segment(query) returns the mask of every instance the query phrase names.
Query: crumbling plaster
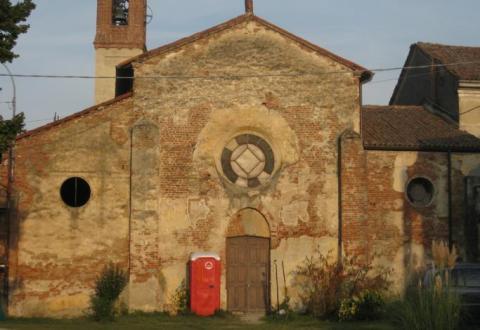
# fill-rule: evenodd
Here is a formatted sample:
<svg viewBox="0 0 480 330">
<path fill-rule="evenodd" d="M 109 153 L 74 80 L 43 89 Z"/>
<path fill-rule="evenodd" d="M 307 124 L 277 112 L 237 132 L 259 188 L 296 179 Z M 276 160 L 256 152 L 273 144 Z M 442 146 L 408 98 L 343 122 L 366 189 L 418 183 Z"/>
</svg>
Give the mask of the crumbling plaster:
<svg viewBox="0 0 480 330">
<path fill-rule="evenodd" d="M 218 252 L 225 261 L 225 242 L 231 224 L 240 210 L 250 208 L 259 211 L 268 225 L 271 242 L 271 275 L 275 271 L 274 260 L 285 265 L 287 285 L 291 285 L 293 269 L 317 249 L 336 256 L 338 247 L 337 138 L 345 129 L 355 129 L 360 103 L 358 78 L 330 59 L 319 56 L 253 22 L 249 22 L 166 54 L 161 54 L 134 64 L 135 74 L 175 77 L 171 79 L 137 79 L 132 97 L 104 107 L 101 111 L 69 121 L 20 141 L 18 145 L 17 182 L 19 217 L 17 254 L 13 260 L 11 308 L 12 315 L 80 315 L 87 307 L 95 277 L 109 259 L 129 269 L 130 283 L 126 299 L 131 310 L 162 310 L 171 308 L 171 297 L 186 274 L 186 263 L 191 252 L 206 250 Z M 395 269 L 393 280 L 399 292 L 404 287 L 410 270 L 419 269 L 430 256 L 431 240 L 448 238 L 447 153 L 384 151 L 364 151 L 359 136 L 354 138 L 349 152 L 355 149 L 359 156 L 344 155 L 345 171 L 352 172 L 343 190 L 344 198 L 355 200 L 345 209 L 343 251 L 347 255 L 379 255 L 378 261 Z M 248 190 L 234 186 L 224 178 L 219 162 L 222 149 L 234 136 L 245 133 L 257 134 L 269 142 L 275 154 L 275 169 L 271 180 L 257 189 Z M 461 241 L 461 185 L 463 177 L 477 167 L 477 155 L 453 154 L 454 212 L 455 240 Z M 64 206 L 58 195 L 59 185 L 69 176 L 83 176 L 92 187 L 92 198 L 85 207 L 74 210 Z M 404 198 L 407 181 L 416 176 L 427 176 L 436 187 L 432 205 L 416 209 Z M 226 288 L 222 285 L 222 308 L 226 308 Z M 345 74 L 327 75 L 327 71 L 345 71 Z M 272 293 L 276 290 L 272 275 Z M 224 266 L 221 281 L 225 283 Z"/>
</svg>

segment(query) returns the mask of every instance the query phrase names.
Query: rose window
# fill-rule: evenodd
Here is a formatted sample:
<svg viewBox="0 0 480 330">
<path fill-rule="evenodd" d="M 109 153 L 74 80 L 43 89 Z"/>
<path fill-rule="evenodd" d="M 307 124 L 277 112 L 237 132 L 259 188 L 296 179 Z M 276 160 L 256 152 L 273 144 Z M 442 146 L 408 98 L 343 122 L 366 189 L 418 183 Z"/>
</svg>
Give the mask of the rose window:
<svg viewBox="0 0 480 330">
<path fill-rule="evenodd" d="M 243 134 L 231 140 L 224 149 L 222 155 L 222 168 L 225 175 L 231 182 L 243 187 L 253 188 L 261 185 L 271 177 L 274 167 L 274 157 L 272 149 L 265 140 L 255 135 L 249 134 Z"/>
</svg>

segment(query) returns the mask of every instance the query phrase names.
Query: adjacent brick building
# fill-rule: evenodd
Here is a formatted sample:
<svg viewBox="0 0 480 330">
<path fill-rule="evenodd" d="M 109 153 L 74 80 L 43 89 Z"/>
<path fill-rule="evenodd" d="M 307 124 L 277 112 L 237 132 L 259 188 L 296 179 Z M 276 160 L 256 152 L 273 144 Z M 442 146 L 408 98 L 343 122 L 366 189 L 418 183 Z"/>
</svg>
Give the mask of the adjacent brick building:
<svg viewBox="0 0 480 330">
<path fill-rule="evenodd" d="M 157 311 L 171 308 L 171 297 L 186 275 L 186 264 L 192 252 L 209 251 L 220 254 L 222 262 L 222 307 L 232 311 L 264 311 L 272 303 L 271 292 L 277 291 L 273 267 L 284 264 L 291 295 L 292 270 L 316 249 L 335 258 L 350 255 L 372 258 L 395 269 L 395 290 L 402 290 L 411 270 L 425 265 L 432 239 L 442 239 L 458 245 L 464 258 L 476 258 L 479 242 L 465 240 L 466 214 L 473 211 L 477 184 L 480 173 L 480 140 L 430 109 L 429 105 L 366 107 L 361 105 L 361 86 L 371 80 L 372 72 L 304 40 L 254 15 L 252 1 L 246 1 L 246 13 L 215 27 L 126 60 L 122 58 L 142 48 L 145 27 L 138 13 L 145 15 L 144 0 L 132 0 L 123 12 L 115 11 L 111 0 L 98 0 L 97 65 L 105 67 L 105 49 L 123 59 L 115 66 L 118 79 L 98 88 L 117 97 L 63 119 L 27 132 L 17 139 L 15 177 L 7 248 L 9 314 L 21 316 L 78 316 L 86 310 L 96 276 L 108 262 L 118 263 L 128 271 L 129 285 L 122 298 L 130 310 Z"/>
</svg>

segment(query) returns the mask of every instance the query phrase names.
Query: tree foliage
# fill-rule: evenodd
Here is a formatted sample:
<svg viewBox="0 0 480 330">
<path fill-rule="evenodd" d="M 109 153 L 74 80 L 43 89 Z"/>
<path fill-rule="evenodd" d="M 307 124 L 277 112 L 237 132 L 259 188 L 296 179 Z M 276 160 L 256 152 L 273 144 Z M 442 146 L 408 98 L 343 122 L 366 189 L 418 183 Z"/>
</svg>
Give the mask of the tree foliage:
<svg viewBox="0 0 480 330">
<path fill-rule="evenodd" d="M 10 62 L 15 58 L 19 56 L 12 51 L 16 44 L 16 41 L 20 34 L 27 32 L 29 25 L 24 23 L 36 5 L 30 0 L 22 0 L 14 4 L 9 0 L 0 0 L 0 63 Z M 24 125 L 24 114 L 20 113 L 10 120 L 4 120 L 0 116 L 0 155 L 4 153 L 9 148 L 16 137 L 23 129 Z"/>
<path fill-rule="evenodd" d="M 15 58 L 19 56 L 12 51 L 12 50 L 16 44 L 16 40 L 20 34 L 27 32 L 29 25 L 24 23 L 31 12 L 35 8 L 35 4 L 30 0 L 23 0 L 13 5 L 10 0 L 0 0 L 0 63 L 10 62 Z"/>
<path fill-rule="evenodd" d="M 24 125 L 24 115 L 25 114 L 21 113 L 16 115 L 13 119 L 9 120 L 3 120 L 0 116 L 0 154 L 3 154 L 9 148 L 11 144 L 15 139 L 18 133 L 22 132 Z"/>
</svg>

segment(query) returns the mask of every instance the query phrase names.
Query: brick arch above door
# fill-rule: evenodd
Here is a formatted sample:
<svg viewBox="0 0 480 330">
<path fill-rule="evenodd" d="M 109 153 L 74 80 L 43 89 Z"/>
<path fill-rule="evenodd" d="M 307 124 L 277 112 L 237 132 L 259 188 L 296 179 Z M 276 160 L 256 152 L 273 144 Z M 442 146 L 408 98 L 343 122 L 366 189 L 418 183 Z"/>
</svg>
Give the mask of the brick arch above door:
<svg viewBox="0 0 480 330">
<path fill-rule="evenodd" d="M 236 213 L 232 218 L 227 229 L 227 237 L 252 236 L 257 237 L 270 238 L 270 228 L 268 222 L 262 213 L 257 210 L 253 208 L 245 208 Z"/>
</svg>

